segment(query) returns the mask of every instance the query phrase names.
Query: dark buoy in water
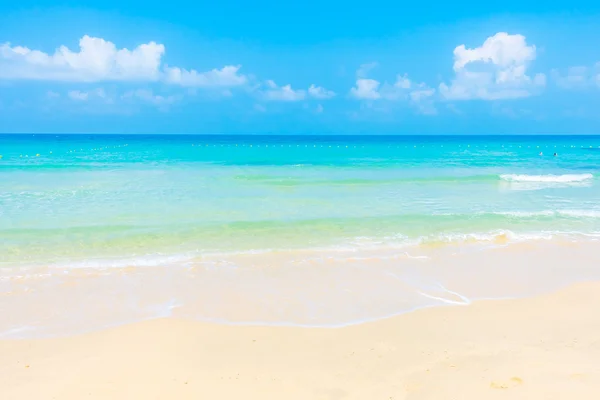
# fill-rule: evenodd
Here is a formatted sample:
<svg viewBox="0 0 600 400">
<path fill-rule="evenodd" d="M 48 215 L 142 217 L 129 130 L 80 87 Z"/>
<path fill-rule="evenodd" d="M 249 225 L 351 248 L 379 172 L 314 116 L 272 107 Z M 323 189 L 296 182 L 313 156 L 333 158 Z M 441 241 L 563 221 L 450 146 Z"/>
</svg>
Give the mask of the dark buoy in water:
<svg viewBox="0 0 600 400">
<path fill-rule="evenodd" d="M 557 155 L 556 151 L 553 155 L 555 158 Z"/>
</svg>

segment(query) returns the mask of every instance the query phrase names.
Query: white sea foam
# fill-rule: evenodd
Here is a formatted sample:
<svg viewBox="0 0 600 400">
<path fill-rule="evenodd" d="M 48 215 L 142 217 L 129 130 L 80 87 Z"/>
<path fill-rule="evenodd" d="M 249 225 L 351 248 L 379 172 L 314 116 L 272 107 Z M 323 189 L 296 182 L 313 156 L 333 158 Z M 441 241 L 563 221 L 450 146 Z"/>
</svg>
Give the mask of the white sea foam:
<svg viewBox="0 0 600 400">
<path fill-rule="evenodd" d="M 354 251 L 363 251 L 393 249 L 402 249 L 429 244 L 442 243 L 451 244 L 478 243 L 491 243 L 499 241 L 519 242 L 524 241 L 549 240 L 557 236 L 576 237 L 581 234 L 578 232 L 552 232 L 548 231 L 532 232 L 515 232 L 508 230 L 494 230 L 489 232 L 459 233 L 446 233 L 426 235 L 412 238 L 402 235 L 389 236 L 380 238 L 375 238 L 361 237 L 356 240 L 349 243 L 349 246 L 340 246 L 333 248 L 322 248 L 318 250 Z M 551 210 L 548 215 L 556 215 Z"/>
<path fill-rule="evenodd" d="M 559 214 L 559 215 L 573 217 L 596 218 L 600 218 L 600 210 L 560 210 L 556 212 Z"/>
<path fill-rule="evenodd" d="M 557 212 L 550 210 L 544 211 L 513 211 L 497 212 L 493 212 L 492 214 L 512 217 L 519 218 L 525 218 L 543 216 L 555 216 Z M 487 214 L 483 212 L 479 214 Z"/>
<path fill-rule="evenodd" d="M 504 238 L 512 242 L 530 241 L 539 240 L 548 240 L 552 239 L 554 235 L 550 232 L 542 232 L 518 233 L 508 230 L 496 230 L 486 233 L 467 233 L 463 234 L 459 233 L 445 234 L 423 237 L 421 243 L 435 242 L 452 243 L 459 244 L 465 242 L 494 242 L 502 238 Z"/>
<path fill-rule="evenodd" d="M 552 175 L 538 175 L 516 174 L 504 174 L 500 175 L 500 178 L 505 181 L 512 182 L 529 182 L 552 183 L 563 183 L 582 182 L 594 179 L 593 174 L 587 173 L 583 174 L 574 174 Z"/>
<path fill-rule="evenodd" d="M 46 265 L 50 268 L 96 268 L 94 269 L 111 268 L 140 267 L 170 266 L 168 265 L 186 265 L 194 259 L 195 255 L 191 254 L 174 254 L 170 255 L 154 254 L 149 254 L 144 256 L 130 257 L 125 257 L 121 258 L 117 257 L 113 258 L 89 259 L 78 261 L 59 262 Z"/>
<path fill-rule="evenodd" d="M 525 218 L 545 216 L 549 217 L 556 216 L 568 217 L 577 218 L 600 218 L 600 210 L 570 210 L 567 209 L 563 210 L 555 210 L 533 211 L 515 211 L 497 212 L 493 212 L 493 214 L 513 217 L 518 218 Z M 483 212 L 482 214 L 487 214 Z"/>
<path fill-rule="evenodd" d="M 416 250 L 423 246 L 440 244 L 453 245 L 502 245 L 527 241 L 542 241 L 563 238 L 571 240 L 578 240 L 586 238 L 600 238 L 600 232 L 543 231 L 533 232 L 515 232 L 504 229 L 485 232 L 461 233 L 442 233 L 412 237 L 397 235 L 381 237 L 358 237 L 345 243 L 331 246 L 288 249 L 259 249 L 244 251 L 233 251 L 211 252 L 198 251 L 185 253 L 163 254 L 150 254 L 128 257 L 98 258 L 57 262 L 46 264 L 19 265 L 19 274 L 7 274 L 11 280 L 16 279 L 41 278 L 52 275 L 68 273 L 72 269 L 82 269 L 103 270 L 133 267 L 143 268 L 162 267 L 198 267 L 206 269 L 229 269 L 239 267 L 238 262 L 251 260 L 247 256 L 254 256 L 267 261 L 271 255 L 277 255 L 276 260 L 295 260 L 301 262 L 313 259 L 352 259 L 356 260 L 376 258 L 381 260 L 403 258 L 428 259 L 419 252 L 411 254 L 412 250 Z M 559 210 L 561 211 L 525 212 L 516 212 L 496 213 L 524 217 L 530 215 L 563 215 L 582 218 L 600 218 L 600 210 Z M 49 268 L 48 275 L 29 275 L 27 270 L 41 266 Z M 17 269 L 9 267 L 0 271 L 17 273 Z M 4 281 L 7 277 L 1 276 L 0 281 Z"/>
</svg>

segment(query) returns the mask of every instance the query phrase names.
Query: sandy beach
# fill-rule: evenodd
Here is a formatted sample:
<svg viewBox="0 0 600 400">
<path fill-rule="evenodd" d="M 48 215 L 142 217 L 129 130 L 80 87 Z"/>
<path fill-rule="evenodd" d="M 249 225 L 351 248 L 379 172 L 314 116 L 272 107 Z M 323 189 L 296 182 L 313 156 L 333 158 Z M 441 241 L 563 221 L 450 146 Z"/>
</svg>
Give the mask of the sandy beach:
<svg viewBox="0 0 600 400">
<path fill-rule="evenodd" d="M 0 400 L 162 399 L 363 400 L 600 399 L 600 202 L 600 136 L 273 135 L 30 135 L 0 135 L 2 154 L 0 206 Z"/>
<path fill-rule="evenodd" d="M 600 2 L 469 2 L 460 7 L 454 2 L 348 4 L 344 2 L 106 2 L 8 1 L 0 3 L 0 400 L 600 400 L 600 46 L 586 46 L 590 37 L 600 37 Z"/>
<path fill-rule="evenodd" d="M 173 319 L 157 319 L 67 338 L 0 341 L 0 397 L 4 400 L 29 399 L 241 399 L 502 399 L 597 399 L 600 395 L 600 314 L 597 309 L 600 299 L 600 283 L 581 283 L 551 294 L 526 299 L 478 301 L 468 306 L 440 307 L 425 309 L 380 321 L 342 328 L 300 328 L 228 326 Z"/>
</svg>

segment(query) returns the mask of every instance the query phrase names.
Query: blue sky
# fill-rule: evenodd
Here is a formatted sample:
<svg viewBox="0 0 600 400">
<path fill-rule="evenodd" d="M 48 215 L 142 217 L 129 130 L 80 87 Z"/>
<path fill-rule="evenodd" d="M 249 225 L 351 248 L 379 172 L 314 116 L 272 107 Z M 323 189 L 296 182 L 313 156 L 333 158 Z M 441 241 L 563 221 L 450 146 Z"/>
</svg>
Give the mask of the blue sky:
<svg viewBox="0 0 600 400">
<path fill-rule="evenodd" d="M 424 2 L 417 4 L 378 1 L 366 3 L 307 1 L 293 3 L 277 1 L 215 3 L 174 1 L 157 3 L 134 1 L 55 2 L 27 1 L 0 5 L 0 132 L 162 133 L 395 134 L 600 134 L 600 2 L 530 3 L 525 1 L 483 2 Z"/>
</svg>

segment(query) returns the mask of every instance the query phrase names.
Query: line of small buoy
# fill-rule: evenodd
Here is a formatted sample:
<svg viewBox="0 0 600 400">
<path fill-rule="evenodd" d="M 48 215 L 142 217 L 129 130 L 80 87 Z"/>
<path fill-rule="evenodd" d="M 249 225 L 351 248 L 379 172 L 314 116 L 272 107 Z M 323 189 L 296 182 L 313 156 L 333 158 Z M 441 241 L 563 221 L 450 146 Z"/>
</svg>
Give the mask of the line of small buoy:
<svg viewBox="0 0 600 400">
<path fill-rule="evenodd" d="M 261 148 L 261 146 L 265 148 L 277 148 L 278 145 L 258 144 L 192 144 L 192 146 L 201 148 L 204 147 L 238 147 Z M 81 148 L 79 149 L 69 150 L 64 153 L 67 154 L 82 152 L 101 151 L 119 148 L 127 147 L 128 143 L 123 145 L 111 146 L 96 148 L 85 150 Z M 303 148 L 339 148 L 343 149 L 358 148 L 365 148 L 365 146 L 337 145 L 314 145 L 305 144 Z M 563 145 L 562 148 L 576 148 L 587 149 L 600 148 L 600 146 L 596 147 L 592 145 L 588 146 Z M 537 145 L 533 147 L 537 149 L 544 148 L 557 148 L 561 146 L 553 145 Z M 501 145 L 501 148 L 523 148 L 523 145 Z M 433 148 L 438 146 L 425 146 L 413 145 L 412 148 Z M 471 148 L 470 144 L 465 145 L 459 144 L 457 148 L 461 148 L 464 146 L 467 148 Z M 37 153 L 31 156 L 31 158 L 43 156 L 41 153 Z M 403 147 L 401 146 L 386 146 L 390 149 L 394 148 L 398 149 Z M 29 155 L 24 155 L 20 154 L 18 158 L 30 158 Z M 474 145 L 475 148 L 480 148 L 480 145 Z M 287 145 L 289 149 L 295 145 Z M 55 154 L 51 150 L 48 155 Z M 0 160 L 4 158 L 4 155 L 0 155 Z M 439 145 L 439 148 L 444 148 L 444 145 Z M 405 145 L 404 148 L 408 149 L 409 145 Z M 295 147 L 302 147 L 298 143 Z M 532 148 L 532 146 L 528 144 L 527 148 Z M 490 148 L 486 145 L 481 148 Z M 279 147 L 285 147 L 286 145 L 279 145 Z M 453 145 L 446 145 L 451 147 Z"/>
</svg>

